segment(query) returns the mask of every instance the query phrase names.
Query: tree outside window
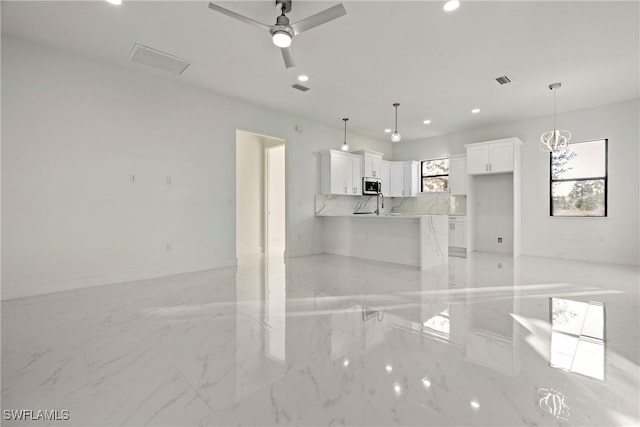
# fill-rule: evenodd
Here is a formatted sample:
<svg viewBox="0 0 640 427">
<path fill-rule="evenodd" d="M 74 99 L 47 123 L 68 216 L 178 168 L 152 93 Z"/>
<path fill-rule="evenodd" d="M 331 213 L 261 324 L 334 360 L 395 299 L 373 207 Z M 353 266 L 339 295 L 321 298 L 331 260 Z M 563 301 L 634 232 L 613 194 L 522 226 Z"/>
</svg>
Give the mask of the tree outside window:
<svg viewBox="0 0 640 427">
<path fill-rule="evenodd" d="M 435 159 L 422 161 L 421 168 L 421 180 L 422 192 L 449 192 L 449 158 L 442 158 L 440 159 Z"/>
<path fill-rule="evenodd" d="M 550 212 L 551 216 L 590 217 L 607 217 L 607 139 L 591 141 L 570 143 L 566 150 L 558 153 L 550 153 L 551 169 L 551 195 Z"/>
</svg>

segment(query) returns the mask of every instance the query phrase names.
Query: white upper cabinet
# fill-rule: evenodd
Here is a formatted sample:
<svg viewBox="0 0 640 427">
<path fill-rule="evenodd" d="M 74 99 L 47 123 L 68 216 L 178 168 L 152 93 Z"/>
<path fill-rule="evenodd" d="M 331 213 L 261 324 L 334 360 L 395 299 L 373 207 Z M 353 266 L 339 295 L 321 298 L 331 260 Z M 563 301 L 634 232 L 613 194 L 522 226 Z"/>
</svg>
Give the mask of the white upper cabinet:
<svg viewBox="0 0 640 427">
<path fill-rule="evenodd" d="M 449 156 L 449 191 L 451 195 L 466 195 L 466 183 L 467 177 L 466 156 L 463 155 Z"/>
<path fill-rule="evenodd" d="M 357 156 L 349 159 L 350 163 L 352 182 L 350 188 L 352 188 L 352 194 L 357 195 L 362 195 L 362 177 L 363 177 L 361 172 L 362 168 L 362 159 Z"/>
<path fill-rule="evenodd" d="M 390 162 L 389 196 L 392 197 L 399 197 L 403 196 L 404 188 L 404 165 L 400 162 Z"/>
<path fill-rule="evenodd" d="M 322 194 L 350 195 L 362 195 L 362 156 L 356 155 L 335 150 L 330 150 L 321 153 L 321 190 Z"/>
<path fill-rule="evenodd" d="M 386 196 L 390 196 L 390 162 L 382 160 L 381 165 L 381 176 L 382 194 Z"/>
<path fill-rule="evenodd" d="M 394 197 L 407 197 L 416 196 L 418 191 L 418 161 L 406 161 L 404 162 L 390 162 L 389 196 Z"/>
<path fill-rule="evenodd" d="M 468 144 L 465 146 L 467 150 L 467 173 L 471 175 L 513 172 L 514 168 L 514 160 L 515 150 L 519 148 L 522 143 L 518 138 L 509 138 L 501 140 L 484 142 L 473 144 Z"/>
<path fill-rule="evenodd" d="M 367 150 L 361 150 L 359 151 L 355 151 L 354 154 L 358 154 L 363 156 L 364 161 L 362 171 L 362 176 L 367 177 L 382 178 L 382 163 L 383 153 Z"/>
</svg>

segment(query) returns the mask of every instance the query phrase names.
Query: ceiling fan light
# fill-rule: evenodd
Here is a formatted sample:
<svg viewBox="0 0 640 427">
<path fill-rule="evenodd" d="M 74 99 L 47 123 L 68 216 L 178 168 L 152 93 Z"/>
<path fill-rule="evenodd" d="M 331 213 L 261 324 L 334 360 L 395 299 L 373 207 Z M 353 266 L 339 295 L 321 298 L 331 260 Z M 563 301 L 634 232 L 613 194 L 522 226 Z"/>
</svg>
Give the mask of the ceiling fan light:
<svg viewBox="0 0 640 427">
<path fill-rule="evenodd" d="M 292 41 L 292 38 L 287 32 L 283 31 L 277 31 L 273 33 L 272 38 L 273 42 L 277 47 L 282 48 L 286 48 L 290 46 Z"/>
<path fill-rule="evenodd" d="M 391 138 L 392 142 L 400 142 L 401 138 L 401 134 L 396 131 L 391 136 Z"/>
<path fill-rule="evenodd" d="M 460 6 L 460 2 L 457 0 L 449 0 L 451 1 L 447 1 L 443 6 L 443 10 L 447 12 L 450 12 L 455 10 Z"/>
</svg>

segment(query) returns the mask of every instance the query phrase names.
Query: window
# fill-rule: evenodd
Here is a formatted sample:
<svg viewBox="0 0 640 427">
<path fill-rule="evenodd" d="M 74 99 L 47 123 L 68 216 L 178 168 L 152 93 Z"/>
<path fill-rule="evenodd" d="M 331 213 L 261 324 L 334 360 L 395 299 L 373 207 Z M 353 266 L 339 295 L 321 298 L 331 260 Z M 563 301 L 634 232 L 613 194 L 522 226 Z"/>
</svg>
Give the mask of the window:
<svg viewBox="0 0 640 427">
<path fill-rule="evenodd" d="M 607 217 L 607 139 L 572 143 L 564 152 L 550 154 L 550 216 L 581 217 Z"/>
<path fill-rule="evenodd" d="M 442 158 L 440 159 L 426 160 L 421 162 L 421 192 L 449 192 L 449 158 Z"/>
</svg>

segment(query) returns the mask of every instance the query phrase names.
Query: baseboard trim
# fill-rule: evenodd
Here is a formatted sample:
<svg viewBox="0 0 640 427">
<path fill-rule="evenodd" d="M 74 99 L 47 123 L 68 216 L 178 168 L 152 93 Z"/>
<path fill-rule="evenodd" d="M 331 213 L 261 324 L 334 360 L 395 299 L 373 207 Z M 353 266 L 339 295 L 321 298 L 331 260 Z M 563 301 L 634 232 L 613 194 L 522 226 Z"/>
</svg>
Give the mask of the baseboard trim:
<svg viewBox="0 0 640 427">
<path fill-rule="evenodd" d="M 186 273 L 232 267 L 237 266 L 237 257 L 215 260 L 197 260 L 166 266 L 155 266 L 112 273 L 105 273 L 79 278 L 46 282 L 15 284 L 2 284 L 0 300 L 3 301 L 67 291 L 96 287 L 140 280 L 145 280 L 174 275 Z"/>
</svg>

